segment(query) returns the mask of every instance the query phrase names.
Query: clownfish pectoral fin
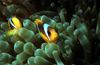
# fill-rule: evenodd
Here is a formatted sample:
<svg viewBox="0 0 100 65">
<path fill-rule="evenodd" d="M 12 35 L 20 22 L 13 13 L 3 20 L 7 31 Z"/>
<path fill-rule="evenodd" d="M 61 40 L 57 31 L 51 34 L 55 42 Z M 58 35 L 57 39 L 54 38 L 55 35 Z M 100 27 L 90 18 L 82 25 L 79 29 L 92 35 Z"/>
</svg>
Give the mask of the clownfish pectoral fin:
<svg viewBox="0 0 100 65">
<path fill-rule="evenodd" d="M 5 33 L 8 37 L 9 36 L 13 35 L 13 31 L 15 30 L 10 30 Z"/>
</svg>

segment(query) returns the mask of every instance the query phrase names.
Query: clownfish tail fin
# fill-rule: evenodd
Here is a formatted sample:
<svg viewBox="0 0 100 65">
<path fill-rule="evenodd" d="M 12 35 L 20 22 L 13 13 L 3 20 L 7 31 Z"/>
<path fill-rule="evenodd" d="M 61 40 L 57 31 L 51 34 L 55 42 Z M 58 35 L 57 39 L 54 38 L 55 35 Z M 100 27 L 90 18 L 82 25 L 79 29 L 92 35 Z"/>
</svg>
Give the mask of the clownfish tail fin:
<svg viewBox="0 0 100 65">
<path fill-rule="evenodd" d="M 5 33 L 7 36 L 12 36 L 13 34 L 13 30 L 10 30 Z"/>
</svg>

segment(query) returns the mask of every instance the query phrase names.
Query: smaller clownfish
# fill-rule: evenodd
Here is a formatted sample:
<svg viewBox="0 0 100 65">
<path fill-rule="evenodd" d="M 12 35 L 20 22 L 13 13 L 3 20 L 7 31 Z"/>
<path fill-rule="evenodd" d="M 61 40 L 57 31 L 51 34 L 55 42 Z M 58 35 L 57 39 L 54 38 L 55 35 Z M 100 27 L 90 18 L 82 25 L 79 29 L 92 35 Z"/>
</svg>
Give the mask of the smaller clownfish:
<svg viewBox="0 0 100 65">
<path fill-rule="evenodd" d="M 22 26 L 20 20 L 14 16 L 15 17 L 12 17 L 8 18 L 8 25 L 10 30 L 6 32 L 6 35 L 9 36 L 13 35 L 13 31 L 15 30 L 19 30 Z"/>
<path fill-rule="evenodd" d="M 9 5 L 5 2 L 1 1 L 0 1 L 0 5 L 7 6 Z"/>
<path fill-rule="evenodd" d="M 47 24 L 42 22 L 41 20 L 37 19 L 36 18 L 34 22 L 36 23 L 37 27 L 38 30 L 41 37 L 48 43 L 56 43 L 58 38 L 58 34 L 57 33 L 51 26 Z"/>
</svg>

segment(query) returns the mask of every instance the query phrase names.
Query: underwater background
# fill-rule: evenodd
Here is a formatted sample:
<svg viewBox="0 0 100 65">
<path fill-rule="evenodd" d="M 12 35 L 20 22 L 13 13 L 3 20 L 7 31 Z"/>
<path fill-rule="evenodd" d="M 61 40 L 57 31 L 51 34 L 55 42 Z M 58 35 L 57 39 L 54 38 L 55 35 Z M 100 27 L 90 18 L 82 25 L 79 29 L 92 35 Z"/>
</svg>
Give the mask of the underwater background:
<svg viewBox="0 0 100 65">
<path fill-rule="evenodd" d="M 0 0 L 0 65 L 100 65 L 100 11 L 99 0 Z M 54 22 L 56 22 L 55 25 L 54 29 L 56 30 L 58 35 L 58 39 L 56 43 L 47 43 L 47 42 L 43 40 L 38 31 L 37 28 L 36 24 L 34 22 L 35 19 L 39 19 L 45 23 L 49 24 L 52 28 Z M 8 18 L 12 17 L 13 16 L 17 17 L 20 21 L 22 25 L 22 26 L 19 30 L 14 30 L 13 34 L 12 36 L 8 36 L 7 37 L 6 32 L 9 31 Z"/>
</svg>

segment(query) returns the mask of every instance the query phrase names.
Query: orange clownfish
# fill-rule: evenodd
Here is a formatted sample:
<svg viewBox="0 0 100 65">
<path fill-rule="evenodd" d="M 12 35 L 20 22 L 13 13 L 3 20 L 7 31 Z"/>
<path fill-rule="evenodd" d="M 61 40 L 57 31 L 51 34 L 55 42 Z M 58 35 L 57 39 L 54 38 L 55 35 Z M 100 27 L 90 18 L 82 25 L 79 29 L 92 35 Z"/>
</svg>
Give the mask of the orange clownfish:
<svg viewBox="0 0 100 65">
<path fill-rule="evenodd" d="M 6 32 L 6 35 L 10 36 L 13 35 L 13 31 L 15 30 L 19 30 L 22 26 L 20 20 L 14 16 L 15 17 L 12 17 L 8 18 L 8 25 L 10 30 Z"/>
<path fill-rule="evenodd" d="M 38 31 L 39 31 L 39 33 L 44 40 L 48 43 L 56 43 L 58 38 L 58 34 L 57 33 L 51 26 L 47 24 L 42 22 L 41 20 L 37 19 L 36 18 L 34 22 L 36 23 Z"/>
</svg>

